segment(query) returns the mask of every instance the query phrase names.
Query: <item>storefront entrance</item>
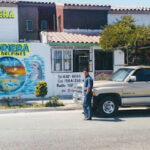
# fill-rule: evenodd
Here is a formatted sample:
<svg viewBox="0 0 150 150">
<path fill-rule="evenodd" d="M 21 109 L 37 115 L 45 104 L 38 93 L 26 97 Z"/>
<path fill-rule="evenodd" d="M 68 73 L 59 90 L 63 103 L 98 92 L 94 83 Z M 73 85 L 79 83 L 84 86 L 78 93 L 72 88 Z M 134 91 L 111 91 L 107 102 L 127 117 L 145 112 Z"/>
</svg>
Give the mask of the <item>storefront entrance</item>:
<svg viewBox="0 0 150 150">
<path fill-rule="evenodd" d="M 72 48 L 67 49 L 63 47 L 62 48 L 58 47 L 60 48 L 52 48 L 52 67 L 53 85 L 54 85 L 53 88 L 54 95 L 56 95 L 64 97 L 72 97 L 74 90 L 76 85 L 79 84 L 83 83 L 84 77 L 82 72 L 85 67 L 88 67 L 90 72 L 90 74 L 94 79 L 93 54 L 93 50 L 86 48 L 88 49 L 82 48 L 83 49 L 74 48 L 70 49 Z"/>
</svg>

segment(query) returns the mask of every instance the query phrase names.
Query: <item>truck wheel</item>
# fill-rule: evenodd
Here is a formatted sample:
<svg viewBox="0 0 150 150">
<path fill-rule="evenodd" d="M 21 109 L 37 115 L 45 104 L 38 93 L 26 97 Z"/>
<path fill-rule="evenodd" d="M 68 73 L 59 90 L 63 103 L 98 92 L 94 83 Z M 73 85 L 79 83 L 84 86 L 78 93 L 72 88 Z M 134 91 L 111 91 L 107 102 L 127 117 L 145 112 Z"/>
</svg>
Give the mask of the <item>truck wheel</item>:
<svg viewBox="0 0 150 150">
<path fill-rule="evenodd" d="M 117 100 L 115 100 L 115 98 L 111 96 L 106 96 L 104 97 L 100 100 L 100 101 L 98 110 L 102 116 L 109 117 L 110 117 L 114 116 L 117 112 L 118 110 L 118 106 L 119 108 Z"/>
</svg>

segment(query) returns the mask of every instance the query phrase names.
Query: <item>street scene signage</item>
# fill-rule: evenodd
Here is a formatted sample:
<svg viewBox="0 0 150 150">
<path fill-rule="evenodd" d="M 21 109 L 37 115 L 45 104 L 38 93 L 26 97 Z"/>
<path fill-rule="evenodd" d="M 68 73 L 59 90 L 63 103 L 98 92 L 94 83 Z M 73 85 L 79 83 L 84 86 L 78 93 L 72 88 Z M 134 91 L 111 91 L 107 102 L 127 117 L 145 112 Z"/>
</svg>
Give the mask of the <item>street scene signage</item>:
<svg viewBox="0 0 150 150">
<path fill-rule="evenodd" d="M 15 57 L 19 56 L 17 57 L 24 56 L 28 56 L 26 55 L 30 52 L 30 48 L 29 44 L 25 43 L 0 43 L 0 56 L 17 56 Z"/>
<path fill-rule="evenodd" d="M 1 10 L 0 11 L 0 19 L 3 18 L 13 19 L 14 17 L 14 12 L 13 11 Z"/>
</svg>

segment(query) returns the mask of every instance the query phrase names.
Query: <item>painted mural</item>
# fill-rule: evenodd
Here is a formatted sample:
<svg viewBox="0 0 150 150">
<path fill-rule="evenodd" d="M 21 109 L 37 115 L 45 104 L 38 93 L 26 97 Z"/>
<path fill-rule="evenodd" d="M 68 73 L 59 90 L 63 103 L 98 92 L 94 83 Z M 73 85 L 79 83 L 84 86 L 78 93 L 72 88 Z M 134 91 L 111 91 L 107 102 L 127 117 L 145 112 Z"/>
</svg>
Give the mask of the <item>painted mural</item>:
<svg viewBox="0 0 150 150">
<path fill-rule="evenodd" d="M 1 57 L 0 60 L 0 95 L 13 95 L 20 94 L 27 95 L 34 94 L 34 91 L 35 87 L 40 80 L 44 80 L 45 76 L 44 71 L 45 70 L 44 66 L 44 62 L 41 57 L 37 55 L 33 55 L 25 58 L 20 59 L 13 57 Z"/>
<path fill-rule="evenodd" d="M 4 93 L 7 94 L 13 92 L 17 90 L 21 87 L 22 87 L 25 81 L 26 77 L 26 72 L 25 68 L 21 62 L 17 59 L 12 57 L 4 57 L 0 58 L 0 93 Z"/>
</svg>

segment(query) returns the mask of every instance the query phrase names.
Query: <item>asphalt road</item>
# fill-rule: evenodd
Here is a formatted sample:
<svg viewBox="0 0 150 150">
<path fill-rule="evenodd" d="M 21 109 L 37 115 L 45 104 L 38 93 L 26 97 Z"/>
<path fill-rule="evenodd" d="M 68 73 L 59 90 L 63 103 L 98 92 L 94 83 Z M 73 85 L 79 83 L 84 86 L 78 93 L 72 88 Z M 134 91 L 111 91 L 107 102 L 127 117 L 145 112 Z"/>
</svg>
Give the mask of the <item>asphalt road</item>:
<svg viewBox="0 0 150 150">
<path fill-rule="evenodd" d="M 116 118 L 104 118 L 94 117 L 92 121 L 84 121 L 83 116 L 80 111 L 72 111 L 50 112 L 34 113 L 16 114 L 0 115 L 0 150 L 150 150 L 150 110 L 138 110 L 122 110 Z"/>
</svg>

